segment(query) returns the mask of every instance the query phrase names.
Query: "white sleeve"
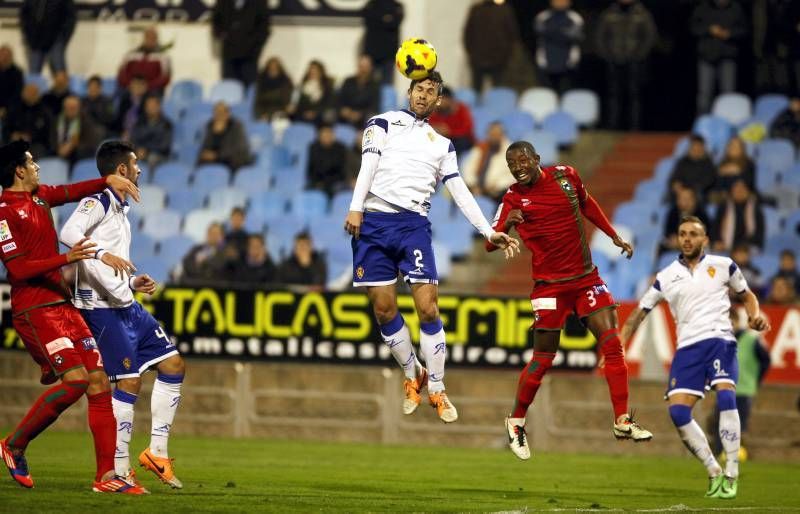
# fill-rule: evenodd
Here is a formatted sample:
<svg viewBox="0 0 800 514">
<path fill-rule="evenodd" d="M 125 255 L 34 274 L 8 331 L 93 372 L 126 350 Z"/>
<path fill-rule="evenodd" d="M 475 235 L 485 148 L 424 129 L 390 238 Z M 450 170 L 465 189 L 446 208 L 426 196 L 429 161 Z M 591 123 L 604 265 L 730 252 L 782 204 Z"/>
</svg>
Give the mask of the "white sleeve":
<svg viewBox="0 0 800 514">
<path fill-rule="evenodd" d="M 76 209 L 64 225 L 60 233 L 60 241 L 71 248 L 82 239 L 103 220 L 106 214 L 106 207 L 101 200 L 93 196 L 82 198 Z M 100 259 L 107 250 L 97 247 L 94 255 L 95 259 Z"/>
<path fill-rule="evenodd" d="M 386 139 L 388 130 L 388 121 L 382 118 L 374 117 L 367 122 L 363 135 L 362 142 L 362 157 L 361 164 L 351 200 L 350 211 L 363 211 L 364 202 L 369 192 L 372 182 L 374 174 L 377 168 Z"/>
<path fill-rule="evenodd" d="M 469 222 L 488 240 L 494 231 L 489 223 L 485 218 L 477 203 L 461 177 L 458 173 L 444 176 L 444 182 L 457 205 Z"/>
<path fill-rule="evenodd" d="M 744 293 L 745 291 L 749 289 L 745 278 L 742 272 L 736 264 L 731 259 L 729 267 L 729 278 L 728 282 L 729 286 L 733 289 L 735 293 L 740 294 Z"/>
<path fill-rule="evenodd" d="M 647 313 L 654 308 L 660 301 L 664 299 L 659 279 L 657 277 L 652 286 L 648 290 L 639 302 L 639 308 Z"/>
</svg>

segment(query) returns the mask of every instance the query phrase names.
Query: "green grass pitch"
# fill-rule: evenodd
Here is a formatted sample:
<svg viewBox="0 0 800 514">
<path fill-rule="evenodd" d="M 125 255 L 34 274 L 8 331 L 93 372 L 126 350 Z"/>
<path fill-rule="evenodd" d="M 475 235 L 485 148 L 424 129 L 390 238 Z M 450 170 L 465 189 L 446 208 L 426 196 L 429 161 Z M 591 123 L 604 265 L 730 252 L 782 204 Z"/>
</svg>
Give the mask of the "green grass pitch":
<svg viewBox="0 0 800 514">
<path fill-rule="evenodd" d="M 527 462 L 519 461 L 507 450 L 391 446 L 183 437 L 176 434 L 169 446 L 177 461 L 177 470 L 185 489 L 173 491 L 142 470 L 139 479 L 154 493 L 144 498 L 90 492 L 94 463 L 90 434 L 47 431 L 34 441 L 27 453 L 36 488 L 28 491 L 16 485 L 4 471 L 0 479 L 0 512 L 29 513 L 58 512 L 62 513 L 229 512 L 380 512 L 614 511 L 639 510 L 651 512 L 675 510 L 754 512 L 800 512 L 800 464 L 744 462 L 737 500 L 710 500 L 703 497 L 706 481 L 702 465 L 687 456 L 663 458 L 637 456 L 637 445 L 631 444 L 627 456 L 568 455 L 539 451 Z M 146 434 L 135 437 L 132 450 L 137 456 L 146 442 Z"/>
</svg>

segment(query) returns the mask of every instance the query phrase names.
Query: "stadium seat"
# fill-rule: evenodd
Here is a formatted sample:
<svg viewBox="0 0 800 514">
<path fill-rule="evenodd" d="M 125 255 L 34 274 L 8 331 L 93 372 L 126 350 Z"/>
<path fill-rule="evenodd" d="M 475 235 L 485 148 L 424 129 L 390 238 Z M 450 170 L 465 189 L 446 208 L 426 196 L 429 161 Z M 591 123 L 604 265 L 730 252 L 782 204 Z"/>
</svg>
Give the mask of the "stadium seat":
<svg viewBox="0 0 800 514">
<path fill-rule="evenodd" d="M 525 111 L 531 114 L 538 123 L 542 122 L 546 116 L 558 110 L 558 97 L 555 91 L 549 88 L 537 87 L 530 88 L 523 92 L 520 98 L 518 106 L 521 110 Z"/>
<path fill-rule="evenodd" d="M 291 152 L 285 147 L 280 145 L 264 147 L 257 153 L 256 162 L 258 166 L 262 166 L 271 172 L 275 169 L 290 166 L 291 166 L 292 162 Z"/>
<path fill-rule="evenodd" d="M 324 192 L 316 190 L 306 190 L 295 193 L 290 200 L 290 213 L 303 220 L 307 224 L 317 218 L 321 218 L 327 215 L 328 211 L 328 197 Z"/>
<path fill-rule="evenodd" d="M 766 205 L 762 205 L 762 210 L 764 215 L 765 235 L 767 238 L 781 233 L 783 222 L 781 215 L 776 208 Z"/>
<path fill-rule="evenodd" d="M 70 181 L 75 182 L 95 179 L 100 177 L 96 162 L 94 158 L 85 158 L 76 162 L 73 166 Z"/>
<path fill-rule="evenodd" d="M 488 128 L 490 124 L 496 121 L 499 121 L 500 117 L 495 113 L 489 109 L 481 107 L 476 107 L 472 109 L 472 113 L 474 132 L 475 137 L 478 141 L 485 139 Z"/>
<path fill-rule="evenodd" d="M 169 281 L 170 265 L 163 259 L 159 256 L 150 256 L 139 260 L 136 264 L 138 273 L 143 274 L 145 273 L 151 276 L 158 284 L 163 284 Z"/>
<path fill-rule="evenodd" d="M 608 236 L 599 230 L 595 230 L 591 238 L 590 247 L 593 255 L 598 252 L 603 253 L 612 261 L 616 261 L 623 258 L 618 247 L 616 247 Z M 627 241 L 633 240 L 633 230 L 628 225 L 620 223 L 614 222 L 613 226 L 621 238 Z"/>
<path fill-rule="evenodd" d="M 800 191 L 800 161 L 798 161 L 787 170 L 783 171 L 781 174 L 781 185 L 790 188 Z"/>
<path fill-rule="evenodd" d="M 253 116 L 253 108 L 252 104 L 247 103 L 244 101 L 240 103 L 229 105 L 231 117 L 243 123 L 246 131 L 249 129 L 250 124 L 260 120 L 255 120 Z"/>
<path fill-rule="evenodd" d="M 251 150 L 253 153 L 257 153 L 263 148 L 272 144 L 274 136 L 272 125 L 265 121 L 260 120 L 247 123 L 247 131 Z"/>
<path fill-rule="evenodd" d="M 453 204 L 449 197 L 446 196 L 440 192 L 437 192 L 432 195 L 430 199 L 431 206 L 427 216 L 433 225 L 444 224 L 449 223 L 453 218 L 452 208 Z"/>
<path fill-rule="evenodd" d="M 454 97 L 459 101 L 465 104 L 471 108 L 477 107 L 477 97 L 476 93 L 473 89 L 469 88 L 459 88 L 454 91 Z"/>
<path fill-rule="evenodd" d="M 784 221 L 783 226 L 783 232 L 794 236 L 800 238 L 800 209 L 795 210 L 788 215 Z"/>
<path fill-rule="evenodd" d="M 537 152 L 541 156 L 541 165 L 551 165 L 556 163 L 558 159 L 558 145 L 556 137 L 553 133 L 543 130 L 535 130 L 525 134 L 523 139 L 533 144 Z"/>
<path fill-rule="evenodd" d="M 513 89 L 504 87 L 495 87 L 485 91 L 482 96 L 481 101 L 481 107 L 488 109 L 496 114 L 496 116 L 501 117 L 513 112 L 516 110 L 517 94 Z"/>
<path fill-rule="evenodd" d="M 187 188 L 191 175 L 191 168 L 187 165 L 176 162 L 165 162 L 158 166 L 153 173 L 152 184 L 159 185 L 168 191 Z"/>
<path fill-rule="evenodd" d="M 119 85 L 116 76 L 111 76 L 107 77 L 102 77 L 102 90 L 104 94 L 110 98 L 116 97 Z"/>
<path fill-rule="evenodd" d="M 203 100 L 203 92 L 202 85 L 198 81 L 190 79 L 185 79 L 174 82 L 171 87 L 167 98 L 178 105 L 182 108 L 186 108 Z"/>
<path fill-rule="evenodd" d="M 666 157 L 659 160 L 654 170 L 653 178 L 663 185 L 666 186 L 669 179 L 674 169 L 677 158 L 673 157 Z"/>
<path fill-rule="evenodd" d="M 679 138 L 675 145 L 673 150 L 672 157 L 679 158 L 687 154 L 689 148 L 690 142 L 689 136 L 684 136 Z"/>
<path fill-rule="evenodd" d="M 130 259 L 134 265 L 138 268 L 138 263 L 155 255 L 156 247 L 156 242 L 151 238 L 144 234 L 135 234 L 132 238 L 130 249 Z"/>
<path fill-rule="evenodd" d="M 711 115 L 704 115 L 696 119 L 693 128 L 693 132 L 703 136 L 705 138 L 707 147 L 713 155 L 719 155 L 733 134 L 733 127 L 727 120 Z"/>
<path fill-rule="evenodd" d="M 380 111 L 384 112 L 396 110 L 398 106 L 397 101 L 398 96 L 393 86 L 389 84 L 382 84 L 380 92 Z"/>
<path fill-rule="evenodd" d="M 80 97 L 84 97 L 86 95 L 87 85 L 87 80 L 84 76 L 78 75 L 69 75 L 69 88 L 72 93 Z"/>
<path fill-rule="evenodd" d="M 634 197 L 634 202 L 653 205 L 661 203 L 661 198 L 664 193 L 664 185 L 653 177 L 652 179 L 644 180 L 638 183 L 635 190 Z"/>
<path fill-rule="evenodd" d="M 751 264 L 759 270 L 762 278 L 767 280 L 778 272 L 779 266 L 779 255 L 776 255 L 763 253 L 754 255 L 751 258 Z"/>
<path fill-rule="evenodd" d="M 352 260 L 350 237 L 341 227 L 343 223 L 342 219 L 336 218 L 329 216 L 317 218 L 313 223 L 309 224 L 309 231 L 314 243 L 314 247 L 320 250 L 324 250 L 330 254 L 333 253 L 343 254 L 348 260 Z"/>
<path fill-rule="evenodd" d="M 248 191 L 264 191 L 269 190 L 271 182 L 271 175 L 267 167 L 256 164 L 239 168 L 234 174 L 232 185 Z"/>
<path fill-rule="evenodd" d="M 208 195 L 208 209 L 216 211 L 230 212 L 235 207 L 245 208 L 247 203 L 248 196 L 246 190 L 235 187 L 227 187 L 223 188 L 215 189 Z"/>
<path fill-rule="evenodd" d="M 352 192 L 348 190 L 343 190 L 334 194 L 330 204 L 330 214 L 335 218 L 344 219 L 349 211 L 349 208 L 352 197 Z"/>
<path fill-rule="evenodd" d="M 272 189 L 287 195 L 292 195 L 304 189 L 306 184 L 305 170 L 295 166 L 276 168 L 273 172 L 273 182 Z"/>
<path fill-rule="evenodd" d="M 172 210 L 163 210 L 142 217 L 142 224 L 141 228 L 142 232 L 157 241 L 163 240 L 180 234 L 182 216 L 180 213 Z"/>
<path fill-rule="evenodd" d="M 316 130 L 313 124 L 301 122 L 294 122 L 287 127 L 282 136 L 282 140 L 281 144 L 287 148 L 292 149 L 301 148 L 306 150 L 311 143 L 316 139 Z"/>
<path fill-rule="evenodd" d="M 56 157 L 44 157 L 37 161 L 40 167 L 40 181 L 42 184 L 55 185 L 65 184 L 69 182 L 69 163 L 63 159 Z"/>
<path fill-rule="evenodd" d="M 545 117 L 541 125 L 542 130 L 550 132 L 555 135 L 557 144 L 561 147 L 570 146 L 576 142 L 578 138 L 578 127 L 575 121 L 571 115 L 563 111 L 558 111 L 550 114 Z"/>
<path fill-rule="evenodd" d="M 532 116 L 528 113 L 523 111 L 516 110 L 506 114 L 500 119 L 508 138 L 512 141 L 519 140 L 525 133 L 535 129 L 535 122 Z"/>
<path fill-rule="evenodd" d="M 184 221 L 184 226 L 182 234 L 198 242 L 204 241 L 206 237 L 206 233 L 209 225 L 214 222 L 218 222 L 223 223 L 226 219 L 229 213 L 228 211 L 220 210 L 202 209 L 198 209 L 187 214 Z"/>
<path fill-rule="evenodd" d="M 750 119 L 752 115 L 752 105 L 749 97 L 740 93 L 725 93 L 716 97 L 712 106 L 711 114 L 725 120 L 733 126 L 739 126 Z"/>
<path fill-rule="evenodd" d="M 140 192 L 141 202 L 139 203 L 132 202 L 132 208 L 142 215 L 147 215 L 161 211 L 165 208 L 166 200 L 166 193 L 164 189 L 157 185 L 146 184 L 139 186 Z"/>
<path fill-rule="evenodd" d="M 480 195 L 476 195 L 475 199 L 479 206 L 484 216 L 491 223 L 498 209 L 498 204 L 492 199 L 486 196 Z"/>
<path fill-rule="evenodd" d="M 561 99 L 561 110 L 570 114 L 581 127 L 593 127 L 599 120 L 599 98 L 596 92 L 586 89 L 573 89 L 565 92 Z"/>
<path fill-rule="evenodd" d="M 248 213 L 248 217 L 252 216 L 265 221 L 278 218 L 286 215 L 288 211 L 288 197 L 281 193 L 274 191 L 250 191 L 250 195 Z"/>
<path fill-rule="evenodd" d="M 208 193 L 217 189 L 224 188 L 230 184 L 232 172 L 227 165 L 219 163 L 201 164 L 192 172 L 192 188 Z"/>
<path fill-rule="evenodd" d="M 172 269 L 182 261 L 182 260 L 197 243 L 196 241 L 184 235 L 177 236 L 163 241 L 158 245 L 158 249 L 156 255 L 164 261 L 167 265 L 168 269 Z"/>
<path fill-rule="evenodd" d="M 766 94 L 760 96 L 756 99 L 755 106 L 754 118 L 765 125 L 766 127 L 770 127 L 772 123 L 779 114 L 789 106 L 789 100 L 787 96 L 780 94 Z"/>
<path fill-rule="evenodd" d="M 624 224 L 635 230 L 639 229 L 645 229 L 654 228 L 655 223 L 654 212 L 656 205 L 651 201 L 633 201 L 619 204 L 616 208 L 612 217 L 613 224 Z"/>
<path fill-rule="evenodd" d="M 40 95 L 44 94 L 48 90 L 50 86 L 49 80 L 44 76 L 40 74 L 28 74 L 25 78 L 25 84 L 32 83 L 38 87 Z"/>
<path fill-rule="evenodd" d="M 658 260 L 656 264 L 656 271 L 660 271 L 677 259 L 679 252 L 675 251 L 668 251 L 659 256 Z"/>
<path fill-rule="evenodd" d="M 437 274 L 440 280 L 447 280 L 450 276 L 452 272 L 452 253 L 448 245 L 437 240 L 432 242 Z"/>
<path fill-rule="evenodd" d="M 432 224 L 434 238 L 450 249 L 452 256 L 459 258 L 463 257 L 469 254 L 472 249 L 473 243 L 473 236 L 476 232 L 470 223 L 462 216 L 452 218 L 450 221 Z"/>
<path fill-rule="evenodd" d="M 302 220 L 294 216 L 288 215 L 280 217 L 267 221 L 267 234 L 281 242 L 281 247 L 285 250 L 292 251 L 294 236 L 308 228 Z"/>
<path fill-rule="evenodd" d="M 757 170 L 757 175 L 762 173 L 779 174 L 784 173 L 791 169 L 794 165 L 795 159 L 795 149 L 793 145 L 789 140 L 783 139 L 766 139 L 761 142 L 758 147 L 756 160 Z"/>
<path fill-rule="evenodd" d="M 348 124 L 338 123 L 333 128 L 336 139 L 343 144 L 348 148 L 352 147 L 356 141 L 356 136 L 358 131 L 352 126 Z"/>
<path fill-rule="evenodd" d="M 202 192 L 195 191 L 191 188 L 180 188 L 171 190 L 167 192 L 167 208 L 179 212 L 184 215 L 188 214 L 192 210 L 203 208 L 206 201 L 206 195 Z"/>
<path fill-rule="evenodd" d="M 766 239 L 763 253 L 775 255 L 779 255 L 782 250 L 787 249 L 794 251 L 796 255 L 800 255 L 800 235 L 796 232 L 786 229 L 781 233 Z"/>
</svg>

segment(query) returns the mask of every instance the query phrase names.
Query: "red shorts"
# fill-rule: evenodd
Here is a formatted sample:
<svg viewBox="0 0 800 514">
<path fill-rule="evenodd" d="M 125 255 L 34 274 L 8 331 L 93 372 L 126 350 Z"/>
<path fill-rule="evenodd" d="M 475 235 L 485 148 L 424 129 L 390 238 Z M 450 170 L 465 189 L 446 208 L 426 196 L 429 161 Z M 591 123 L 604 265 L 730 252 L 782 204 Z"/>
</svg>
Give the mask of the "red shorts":
<svg viewBox="0 0 800 514">
<path fill-rule="evenodd" d="M 90 372 L 103 369 L 101 357 L 93 336 L 77 309 L 68 303 L 36 308 L 14 317 L 13 325 L 33 359 L 41 366 L 43 378 L 46 374 L 60 376 L 70 370 L 83 366 Z"/>
<path fill-rule="evenodd" d="M 573 312 L 581 319 L 599 310 L 618 305 L 615 301 L 608 288 L 596 270 L 587 275 L 574 280 L 554 283 L 540 283 L 534 286 L 531 296 L 531 301 L 535 319 L 534 328 L 548 330 L 558 330 L 562 329 L 569 314 Z"/>
</svg>

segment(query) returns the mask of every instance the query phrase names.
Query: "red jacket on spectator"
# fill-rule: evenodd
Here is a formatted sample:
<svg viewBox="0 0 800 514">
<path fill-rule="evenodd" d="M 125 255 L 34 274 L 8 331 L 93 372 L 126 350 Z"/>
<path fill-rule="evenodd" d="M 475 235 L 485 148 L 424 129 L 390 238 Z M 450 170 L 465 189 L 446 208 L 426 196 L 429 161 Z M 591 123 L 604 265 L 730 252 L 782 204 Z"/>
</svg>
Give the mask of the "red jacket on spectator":
<svg viewBox="0 0 800 514">
<path fill-rule="evenodd" d="M 152 46 L 145 44 L 127 53 L 119 69 L 118 76 L 118 82 L 121 89 L 126 89 L 133 78 L 139 76 L 145 79 L 148 84 L 148 91 L 162 93 L 171 79 L 171 65 L 169 56 L 165 52 L 165 48 L 157 44 Z"/>
<path fill-rule="evenodd" d="M 438 110 L 433 112 L 429 118 L 429 124 L 441 133 L 446 131 L 440 131 L 438 127 L 442 125 L 447 127 L 447 134 L 442 134 L 451 139 L 458 138 L 463 138 L 468 139 L 470 143 L 474 142 L 473 127 L 473 122 L 471 114 L 468 107 L 463 102 L 453 101 L 453 111 L 448 114 L 443 113 Z"/>
</svg>

